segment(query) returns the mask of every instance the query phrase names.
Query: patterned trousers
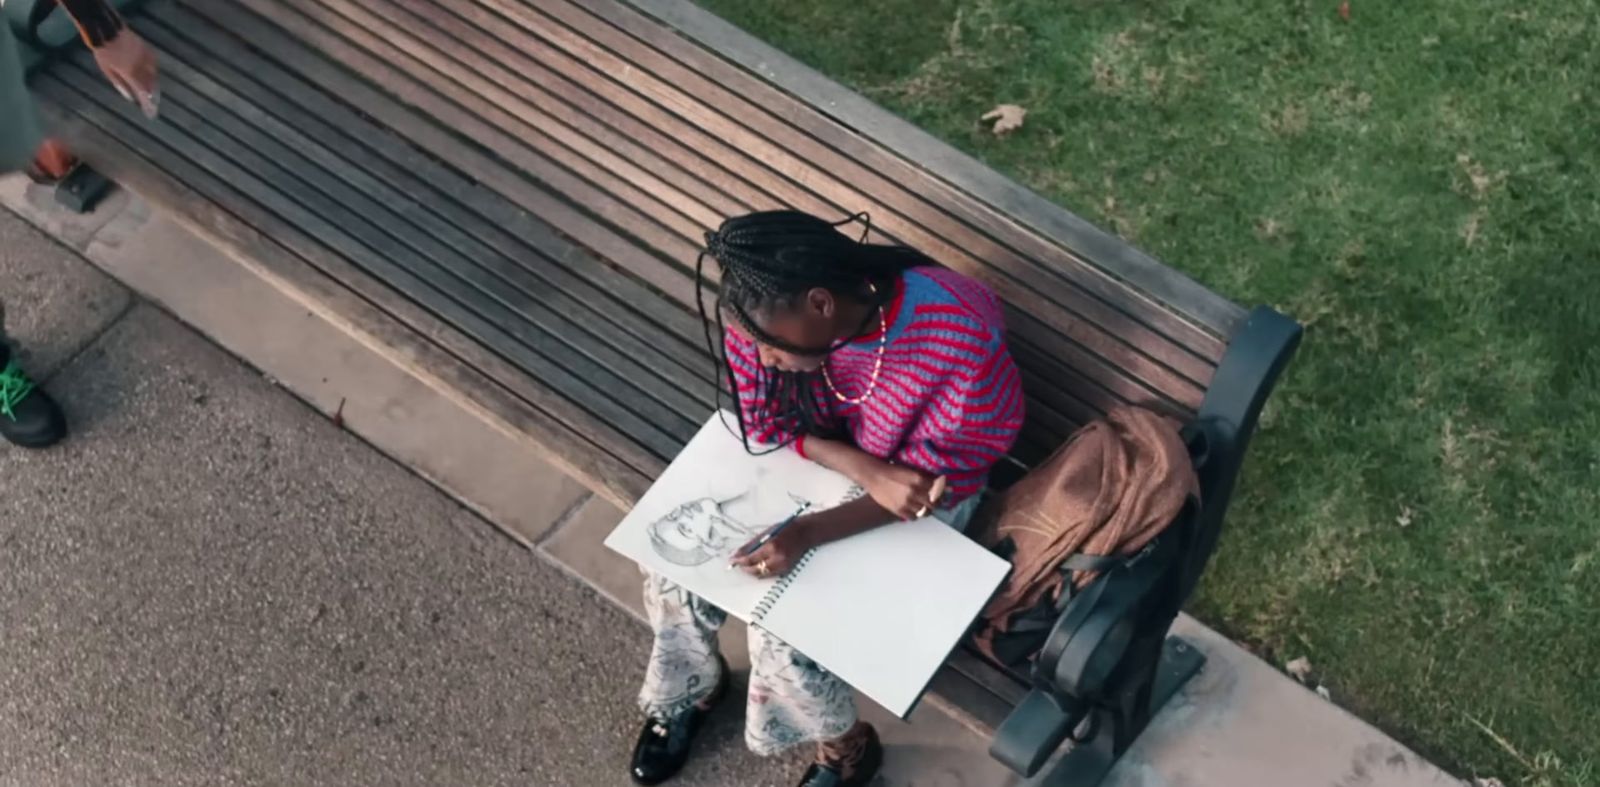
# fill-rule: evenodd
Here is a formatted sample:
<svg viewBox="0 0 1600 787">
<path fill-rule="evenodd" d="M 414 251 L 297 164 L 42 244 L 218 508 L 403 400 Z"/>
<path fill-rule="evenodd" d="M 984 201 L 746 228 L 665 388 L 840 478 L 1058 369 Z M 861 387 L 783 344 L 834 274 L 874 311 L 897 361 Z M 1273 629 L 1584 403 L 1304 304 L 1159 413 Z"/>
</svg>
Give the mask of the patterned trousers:
<svg viewBox="0 0 1600 787">
<path fill-rule="evenodd" d="M 750 678 L 746 706 L 745 740 L 751 751 L 769 757 L 801 744 L 822 742 L 843 736 L 859 719 L 852 690 L 844 682 L 757 625 L 749 627 Z M 728 617 L 724 611 L 662 577 L 646 572 L 644 582 L 644 602 L 655 639 L 638 704 L 649 717 L 662 719 L 674 717 L 710 695 L 723 678 L 716 634 Z M 934 515 L 963 531 L 979 502 L 976 497 Z"/>
</svg>

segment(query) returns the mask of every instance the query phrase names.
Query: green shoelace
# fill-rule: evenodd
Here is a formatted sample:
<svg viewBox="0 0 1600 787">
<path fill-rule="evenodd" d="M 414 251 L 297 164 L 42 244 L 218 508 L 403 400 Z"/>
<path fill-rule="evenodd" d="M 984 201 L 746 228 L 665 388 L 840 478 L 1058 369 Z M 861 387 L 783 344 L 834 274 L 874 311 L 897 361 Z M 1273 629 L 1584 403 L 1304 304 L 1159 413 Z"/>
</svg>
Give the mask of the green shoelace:
<svg viewBox="0 0 1600 787">
<path fill-rule="evenodd" d="M 14 358 L 0 372 L 0 414 L 15 421 L 14 407 L 29 395 L 35 388 L 33 381 L 24 374 Z"/>
</svg>

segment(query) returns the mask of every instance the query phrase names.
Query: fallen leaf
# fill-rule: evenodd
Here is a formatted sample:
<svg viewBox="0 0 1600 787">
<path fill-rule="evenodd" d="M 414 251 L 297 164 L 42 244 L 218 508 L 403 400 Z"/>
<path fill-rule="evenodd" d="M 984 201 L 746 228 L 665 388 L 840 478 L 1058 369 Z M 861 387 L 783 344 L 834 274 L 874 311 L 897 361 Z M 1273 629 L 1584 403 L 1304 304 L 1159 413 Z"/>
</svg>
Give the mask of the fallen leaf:
<svg viewBox="0 0 1600 787">
<path fill-rule="evenodd" d="M 1410 526 L 1413 522 L 1414 512 L 1409 506 L 1402 506 L 1401 514 L 1396 519 L 1397 524 L 1402 528 Z"/>
<path fill-rule="evenodd" d="M 982 116 L 983 121 L 993 121 L 992 131 L 997 136 L 1004 136 L 1021 127 L 1027 112 L 1025 108 L 1012 104 L 1001 104 Z"/>
<path fill-rule="evenodd" d="M 1318 684 L 1315 689 L 1315 693 L 1324 700 L 1331 702 L 1331 693 L 1325 686 Z"/>
<path fill-rule="evenodd" d="M 1349 0 L 1345 0 L 1338 8 L 1338 13 L 1343 20 L 1348 22 L 1351 18 L 1351 10 Z"/>
<path fill-rule="evenodd" d="M 1306 682 L 1312 670 L 1312 666 L 1308 658 L 1304 657 L 1300 657 L 1289 662 L 1286 666 L 1286 671 L 1297 680 L 1302 683 Z"/>
</svg>

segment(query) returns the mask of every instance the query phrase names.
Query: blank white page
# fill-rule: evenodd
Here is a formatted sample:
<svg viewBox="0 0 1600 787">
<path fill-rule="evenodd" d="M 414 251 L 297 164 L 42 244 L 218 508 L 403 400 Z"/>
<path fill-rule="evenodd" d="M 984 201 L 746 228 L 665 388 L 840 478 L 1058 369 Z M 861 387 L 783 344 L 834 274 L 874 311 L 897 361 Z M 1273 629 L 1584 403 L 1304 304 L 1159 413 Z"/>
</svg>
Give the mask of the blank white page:
<svg viewBox="0 0 1600 787">
<path fill-rule="evenodd" d="M 912 522 L 891 524 L 818 548 L 758 624 L 900 717 L 907 717 L 926 687 L 1005 577 L 1011 565 L 939 520 L 926 518 Z"/>
</svg>

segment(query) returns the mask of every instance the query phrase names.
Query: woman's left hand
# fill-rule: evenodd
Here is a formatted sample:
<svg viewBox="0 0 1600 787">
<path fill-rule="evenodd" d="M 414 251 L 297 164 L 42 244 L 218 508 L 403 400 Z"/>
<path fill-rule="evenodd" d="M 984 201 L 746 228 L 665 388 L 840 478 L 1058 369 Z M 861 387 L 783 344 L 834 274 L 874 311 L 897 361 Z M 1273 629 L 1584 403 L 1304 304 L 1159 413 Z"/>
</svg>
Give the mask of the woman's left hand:
<svg viewBox="0 0 1600 787">
<path fill-rule="evenodd" d="M 774 578 L 786 574 L 805 553 L 815 546 L 804 521 L 798 521 L 784 529 L 759 548 L 748 554 L 742 554 L 747 547 L 760 539 L 759 535 L 735 553 L 732 566 L 759 578 Z"/>
</svg>

